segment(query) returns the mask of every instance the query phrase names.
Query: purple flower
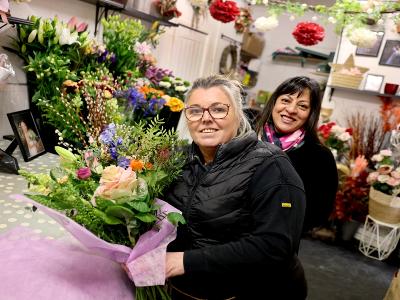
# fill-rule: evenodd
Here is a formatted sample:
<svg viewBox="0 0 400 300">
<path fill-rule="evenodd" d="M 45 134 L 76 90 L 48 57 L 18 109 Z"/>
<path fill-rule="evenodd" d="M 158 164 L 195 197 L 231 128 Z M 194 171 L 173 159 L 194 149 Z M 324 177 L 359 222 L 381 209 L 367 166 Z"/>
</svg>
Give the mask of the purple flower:
<svg viewBox="0 0 400 300">
<path fill-rule="evenodd" d="M 91 171 L 89 167 L 84 167 L 79 169 L 78 169 L 76 173 L 78 178 L 84 180 L 90 177 L 91 175 Z"/>
<path fill-rule="evenodd" d="M 122 167 L 123 168 L 127 168 L 129 166 L 130 162 L 130 160 L 128 158 L 124 157 L 119 157 L 118 160 L 118 166 Z"/>
<path fill-rule="evenodd" d="M 113 136 L 115 135 L 115 129 L 116 131 L 115 124 L 112 123 L 105 127 L 105 128 L 100 135 L 100 139 L 103 144 L 111 145 L 109 144 L 111 144 L 113 140 Z"/>
</svg>

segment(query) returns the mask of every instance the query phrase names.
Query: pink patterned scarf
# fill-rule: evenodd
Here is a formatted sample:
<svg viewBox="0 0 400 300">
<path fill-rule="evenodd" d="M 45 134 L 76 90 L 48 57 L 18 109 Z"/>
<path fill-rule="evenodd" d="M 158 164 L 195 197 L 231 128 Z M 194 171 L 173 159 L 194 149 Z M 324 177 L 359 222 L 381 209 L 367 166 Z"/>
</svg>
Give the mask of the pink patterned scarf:
<svg viewBox="0 0 400 300">
<path fill-rule="evenodd" d="M 304 144 L 304 140 L 305 134 L 305 130 L 301 128 L 290 134 L 279 136 L 276 132 L 273 125 L 267 123 L 264 125 L 263 136 L 262 135 L 263 141 L 265 141 L 276 145 L 286 152 L 297 148 Z"/>
</svg>

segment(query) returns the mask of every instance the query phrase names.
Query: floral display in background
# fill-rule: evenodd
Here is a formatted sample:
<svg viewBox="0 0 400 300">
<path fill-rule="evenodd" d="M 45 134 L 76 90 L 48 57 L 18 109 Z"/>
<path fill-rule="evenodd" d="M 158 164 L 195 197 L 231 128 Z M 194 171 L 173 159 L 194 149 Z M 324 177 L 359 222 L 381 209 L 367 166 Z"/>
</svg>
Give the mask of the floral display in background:
<svg viewBox="0 0 400 300">
<path fill-rule="evenodd" d="M 237 33 L 243 33 L 243 32 L 248 30 L 253 21 L 253 19 L 250 10 L 247 8 L 240 8 L 240 13 L 238 17 L 236 19 L 234 25 L 234 27 Z"/>
<path fill-rule="evenodd" d="M 209 7 L 209 10 L 212 17 L 217 20 L 224 23 L 228 23 L 234 21 L 240 14 L 240 10 L 237 6 L 236 2 L 227 0 L 213 0 Z"/>
<path fill-rule="evenodd" d="M 341 222 L 342 224 L 347 221 L 354 220 L 360 222 L 364 222 L 365 218 L 368 213 L 368 201 L 369 185 L 367 181 L 368 172 L 367 171 L 367 167 L 368 163 L 364 156 L 358 156 L 351 165 L 351 173 L 347 176 L 341 182 L 335 198 L 334 207 L 329 220 Z"/>
<path fill-rule="evenodd" d="M 155 118 L 150 124 L 140 123 L 133 126 L 109 124 L 96 140 L 77 155 L 63 148 L 57 147 L 56 150 L 60 157 L 60 166 L 52 169 L 49 174 L 36 174 L 21 170 L 20 174 L 28 180 L 30 189 L 34 193 L 27 196 L 43 205 L 61 212 L 99 237 L 108 242 L 133 247 L 141 235 L 150 230 L 158 219 L 167 217 L 172 223 L 185 222 L 180 214 L 172 213 L 167 216 L 156 215 L 160 206 L 155 202 L 155 198 L 160 196 L 165 188 L 179 175 L 185 159 L 182 153 L 176 150 L 181 144 L 175 132 L 167 132 L 161 128 L 162 123 Z M 153 294 L 155 289 L 141 288 L 136 288 L 136 299 L 159 299 Z M 168 298 L 162 287 L 156 287 L 156 293 L 164 296 Z"/>
<path fill-rule="evenodd" d="M 377 190 L 385 194 L 396 196 L 400 193 L 400 168 L 398 165 L 398 163 L 393 160 L 393 154 L 391 150 L 387 149 L 383 149 L 377 154 L 373 155 L 371 159 L 374 164 L 374 169 L 368 176 L 367 181 Z"/>
<path fill-rule="evenodd" d="M 346 158 L 348 161 L 348 155 L 350 148 L 351 141 L 352 135 L 352 128 L 345 128 L 338 125 L 334 122 L 329 122 L 321 125 L 318 129 L 318 133 L 321 140 L 324 144 L 326 146 L 331 150 L 335 158 L 340 161 L 342 157 Z"/>
<path fill-rule="evenodd" d="M 322 41 L 324 41 L 323 40 L 325 36 L 325 31 L 323 27 L 316 23 L 312 22 L 301 22 L 296 25 L 296 26 L 292 34 L 298 43 L 306 46 L 310 46 L 315 45 Z"/>
</svg>

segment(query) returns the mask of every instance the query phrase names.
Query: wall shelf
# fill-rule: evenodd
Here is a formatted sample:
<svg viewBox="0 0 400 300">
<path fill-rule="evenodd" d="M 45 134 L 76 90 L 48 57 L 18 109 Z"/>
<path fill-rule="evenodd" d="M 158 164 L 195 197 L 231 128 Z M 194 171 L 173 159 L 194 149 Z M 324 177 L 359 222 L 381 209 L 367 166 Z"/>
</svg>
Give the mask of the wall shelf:
<svg viewBox="0 0 400 300">
<path fill-rule="evenodd" d="M 339 90 L 348 92 L 361 94 L 374 96 L 381 97 L 391 98 L 396 99 L 400 99 L 400 95 L 396 94 L 398 95 L 380 93 L 372 91 L 357 89 L 350 88 L 337 86 L 331 85 L 329 85 L 327 86 L 335 90 Z"/>
<path fill-rule="evenodd" d="M 326 61 L 326 59 L 317 58 L 300 56 L 301 55 L 294 54 L 278 53 L 274 52 L 272 55 L 272 59 L 274 60 L 278 59 L 287 60 L 291 60 L 300 61 L 302 67 L 304 67 L 305 63 L 309 62 L 310 63 L 318 63 Z"/>
<path fill-rule="evenodd" d="M 103 15 L 107 19 L 109 10 L 116 11 L 131 17 L 149 22 L 153 22 L 158 21 L 161 25 L 168 26 L 179 26 L 179 24 L 173 23 L 166 20 L 160 17 L 154 16 L 132 8 L 126 10 L 125 5 L 118 2 L 109 0 L 80 0 L 82 1 L 96 6 L 96 12 L 95 29 L 94 36 L 97 32 L 98 25 Z"/>
</svg>

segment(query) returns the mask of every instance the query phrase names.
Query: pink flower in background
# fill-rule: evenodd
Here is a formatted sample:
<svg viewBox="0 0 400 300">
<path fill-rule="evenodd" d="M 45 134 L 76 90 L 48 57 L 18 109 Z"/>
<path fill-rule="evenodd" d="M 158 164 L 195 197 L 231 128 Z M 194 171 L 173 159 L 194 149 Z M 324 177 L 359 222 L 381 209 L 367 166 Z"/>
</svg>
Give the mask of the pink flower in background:
<svg viewBox="0 0 400 300">
<path fill-rule="evenodd" d="M 95 156 L 92 150 L 91 150 L 84 152 L 84 157 L 87 167 L 94 169 L 98 166 L 99 166 L 98 158 Z"/>
</svg>

